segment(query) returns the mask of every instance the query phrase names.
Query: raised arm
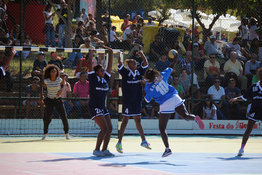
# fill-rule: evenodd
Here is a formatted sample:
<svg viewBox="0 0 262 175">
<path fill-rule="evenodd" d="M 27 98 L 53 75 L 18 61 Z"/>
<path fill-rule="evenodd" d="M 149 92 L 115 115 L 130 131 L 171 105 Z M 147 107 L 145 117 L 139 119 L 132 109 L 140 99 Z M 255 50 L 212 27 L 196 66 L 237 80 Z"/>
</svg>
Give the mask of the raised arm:
<svg viewBox="0 0 262 175">
<path fill-rule="evenodd" d="M 87 59 L 88 65 L 89 72 L 93 71 L 93 68 L 92 63 L 95 51 L 96 50 L 89 50 L 89 54 L 85 56 L 88 56 L 88 61 Z"/>
<path fill-rule="evenodd" d="M 176 53 L 176 56 L 175 54 L 173 60 L 169 66 L 169 67 L 173 69 L 173 68 L 176 64 L 177 63 L 178 53 Z"/>
<path fill-rule="evenodd" d="M 148 61 L 142 50 L 141 50 L 136 54 L 139 54 L 141 57 L 143 61 L 142 66 L 144 67 L 148 65 Z"/>
<path fill-rule="evenodd" d="M 111 74 L 113 62 L 113 50 L 110 48 L 106 46 L 103 47 L 109 51 L 109 58 L 108 62 L 107 69 L 106 71 L 110 74 Z"/>
</svg>

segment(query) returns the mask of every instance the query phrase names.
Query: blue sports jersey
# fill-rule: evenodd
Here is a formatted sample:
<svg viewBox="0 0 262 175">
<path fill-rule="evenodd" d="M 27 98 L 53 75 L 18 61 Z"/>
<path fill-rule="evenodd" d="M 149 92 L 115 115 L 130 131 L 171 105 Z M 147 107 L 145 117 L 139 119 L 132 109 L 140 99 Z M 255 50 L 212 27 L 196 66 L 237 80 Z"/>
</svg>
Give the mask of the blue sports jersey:
<svg viewBox="0 0 262 175">
<path fill-rule="evenodd" d="M 131 69 L 126 69 L 123 64 L 118 70 L 122 77 L 122 84 L 123 100 L 123 104 L 141 103 L 142 99 L 142 88 L 141 83 L 142 77 L 144 74 L 148 66 L 142 67 L 144 66 L 139 67 L 137 71 L 136 69 L 134 73 Z"/>
<path fill-rule="evenodd" d="M 162 79 L 162 80 L 157 82 L 149 83 L 148 82 L 145 86 L 145 91 L 146 95 L 145 96 L 145 100 L 148 102 L 150 102 L 153 97 L 157 103 L 162 104 L 167 100 L 173 96 L 174 94 L 178 94 L 178 93 L 175 88 L 167 83 L 167 81 L 173 69 L 169 67 L 170 68 L 166 68 L 162 73 L 161 71 Z"/>
<path fill-rule="evenodd" d="M 100 78 L 94 71 L 92 71 L 88 73 L 89 85 L 89 92 L 90 96 L 89 105 L 90 107 L 94 107 L 103 108 L 105 105 L 105 101 L 107 93 L 109 89 L 109 87 L 108 83 L 110 78 L 110 74 L 106 72 L 105 73 L 104 78 Z"/>
</svg>

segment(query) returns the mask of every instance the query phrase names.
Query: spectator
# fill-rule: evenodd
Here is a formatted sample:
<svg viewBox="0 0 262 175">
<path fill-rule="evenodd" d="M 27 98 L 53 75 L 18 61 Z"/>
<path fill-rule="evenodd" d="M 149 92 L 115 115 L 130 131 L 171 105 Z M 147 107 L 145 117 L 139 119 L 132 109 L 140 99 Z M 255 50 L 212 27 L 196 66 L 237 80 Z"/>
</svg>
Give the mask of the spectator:
<svg viewBox="0 0 262 175">
<path fill-rule="evenodd" d="M 221 36 L 221 41 L 228 42 L 228 41 L 227 37 L 225 33 L 224 32 Z"/>
<path fill-rule="evenodd" d="M 221 86 L 220 85 L 221 82 L 219 77 L 216 77 L 214 83 L 208 90 L 208 95 L 210 95 L 215 104 L 217 108 L 217 116 L 219 120 L 224 120 L 228 119 L 228 111 L 224 111 L 226 112 L 223 114 L 221 109 L 225 107 L 224 99 L 225 101 L 225 91 L 223 87 Z"/>
<path fill-rule="evenodd" d="M 155 63 L 156 62 L 160 59 L 161 55 L 162 52 L 164 51 L 168 52 L 169 50 L 165 43 L 161 41 L 163 40 L 162 39 L 160 35 L 156 35 L 155 37 L 155 41 L 150 44 L 149 62 L 150 61 Z"/>
<path fill-rule="evenodd" d="M 58 54 L 57 52 L 51 52 L 51 60 L 47 63 L 49 64 L 53 64 L 57 66 L 58 66 L 58 67 L 62 73 L 64 70 L 64 66 L 61 60 L 59 59 Z"/>
<path fill-rule="evenodd" d="M 7 26 L 7 13 L 6 15 L 7 10 L 6 1 L 0 0 L 0 20 L 2 24 L 2 28 L 3 28 L 6 34 L 6 37 L 9 37 L 9 32 Z"/>
<path fill-rule="evenodd" d="M 102 21 L 104 24 L 107 30 L 109 30 L 112 22 L 110 18 L 109 17 L 109 12 L 107 10 L 104 12 L 104 16 L 102 17 Z"/>
<path fill-rule="evenodd" d="M 73 89 L 73 95 L 76 97 L 85 98 L 89 98 L 89 81 L 87 81 L 86 76 L 86 72 L 81 72 L 80 75 L 79 81 L 76 82 Z M 82 108 L 88 108 L 88 100 L 86 99 L 84 100 L 78 100 L 75 102 L 75 106 L 77 110 L 79 118 L 84 118 L 83 111 L 82 113 Z"/>
<path fill-rule="evenodd" d="M 225 89 L 225 91 L 226 99 L 229 100 L 236 97 L 241 96 L 241 92 L 239 88 L 236 87 L 236 80 L 232 78 L 230 79 L 229 80 L 228 86 Z M 240 113 L 240 103 L 236 101 L 237 102 L 229 103 L 229 101 L 225 101 L 225 109 L 226 107 L 228 112 L 230 108 L 231 109 L 234 109 L 234 115 L 230 115 L 232 116 L 229 118 L 227 119 L 235 120 L 240 119 L 241 114 Z"/>
<path fill-rule="evenodd" d="M 72 52 L 66 60 L 65 62 L 65 66 L 70 67 L 72 67 L 73 65 L 73 67 L 77 65 L 79 60 L 82 58 L 82 53 L 80 52 Z M 84 42 L 82 37 L 78 35 L 76 35 L 73 41 L 73 48 L 79 48 Z"/>
<path fill-rule="evenodd" d="M 141 17 L 140 15 L 136 15 L 133 21 L 132 20 L 132 24 L 137 24 L 139 20 Z"/>
<path fill-rule="evenodd" d="M 131 25 L 128 24 L 130 23 L 129 19 L 130 21 L 130 16 L 128 13 L 124 19 L 124 21 L 122 25 L 121 26 L 121 30 L 124 32 L 126 29 L 127 28 Z"/>
<path fill-rule="evenodd" d="M 79 48 L 87 48 L 93 50 L 95 49 L 95 47 L 91 45 L 91 39 L 92 38 L 88 37 L 84 40 L 84 44 L 81 44 Z"/>
<path fill-rule="evenodd" d="M 199 45 L 196 41 L 193 45 L 194 57 L 195 68 L 199 70 L 202 70 L 204 66 L 205 61 L 204 54 L 203 50 L 199 50 Z"/>
<path fill-rule="evenodd" d="M 230 53 L 230 59 L 225 63 L 224 67 L 224 71 L 225 73 L 232 72 L 236 74 L 241 85 L 241 90 L 246 90 L 247 88 L 247 79 L 243 74 L 243 68 L 240 62 L 236 59 L 237 57 L 237 53 L 233 51 L 233 52 Z"/>
<path fill-rule="evenodd" d="M 164 71 L 168 66 L 169 68 L 170 63 L 171 64 L 169 60 L 167 59 L 167 55 L 164 53 L 162 53 L 159 61 L 156 63 L 155 68 L 157 70 L 160 72 Z"/>
<path fill-rule="evenodd" d="M 36 76 L 40 77 L 41 80 L 42 77 L 43 70 L 47 65 L 47 63 L 45 59 L 44 60 L 45 55 L 44 52 L 40 51 L 39 51 L 37 55 L 37 59 L 34 62 L 33 68 L 31 74 L 32 76 Z"/>
<path fill-rule="evenodd" d="M 96 45 L 102 44 L 106 44 L 104 42 L 97 37 L 98 32 L 96 30 L 92 30 L 90 34 L 91 45 L 96 48 L 98 46 Z"/>
<path fill-rule="evenodd" d="M 108 31 L 107 27 L 105 23 L 103 23 L 102 26 L 101 30 L 99 31 L 99 35 L 98 36 L 101 41 L 104 41 L 102 42 L 106 45 L 108 45 Z"/>
<path fill-rule="evenodd" d="M 146 26 L 155 26 L 157 25 L 153 22 L 151 17 L 148 17 L 148 23 L 146 23 Z"/>
<path fill-rule="evenodd" d="M 185 48 L 186 49 L 187 49 L 190 43 L 190 41 L 192 41 L 191 35 L 191 31 L 188 27 L 185 31 L 185 33 L 183 39 L 183 44 Z"/>
<path fill-rule="evenodd" d="M 183 99 L 185 95 L 184 96 L 184 91 L 182 86 L 178 83 L 179 81 L 178 82 L 179 78 L 177 75 L 174 75 L 173 78 L 173 82 L 172 83 L 173 87 L 177 90 L 178 93 L 181 98 L 182 99 Z"/>
<path fill-rule="evenodd" d="M 146 102 L 144 98 L 143 97 L 142 104 L 142 109 L 141 118 L 144 119 L 156 119 L 157 117 L 156 110 L 157 112 L 157 105 L 154 100 L 152 100 L 148 103 Z"/>
<path fill-rule="evenodd" d="M 246 43 L 247 45 L 249 34 L 248 24 L 248 20 L 247 18 L 243 18 L 241 21 L 241 26 L 239 27 L 240 37 L 242 38 L 242 42 L 241 46 L 244 47 L 245 47 Z"/>
<path fill-rule="evenodd" d="M 110 44 L 112 48 L 118 48 L 122 47 L 120 46 L 120 42 L 117 36 L 116 31 L 116 27 L 114 26 L 112 26 L 110 33 Z"/>
<path fill-rule="evenodd" d="M 258 35 L 257 31 L 259 28 L 257 25 L 257 20 L 255 18 L 251 17 L 250 21 L 249 30 L 250 34 L 249 35 L 249 40 L 251 41 L 256 38 L 259 39 L 259 35 Z"/>
<path fill-rule="evenodd" d="M 216 37 L 213 35 L 212 35 L 208 38 L 210 38 L 210 41 L 206 41 L 204 45 L 204 49 L 207 55 L 214 54 L 215 54 L 220 58 L 224 58 L 224 55 L 220 53 L 216 42 Z"/>
<path fill-rule="evenodd" d="M 65 98 L 70 97 L 72 96 L 72 92 L 70 83 L 68 81 L 68 75 L 65 73 L 61 73 L 60 77 L 62 78 L 62 85 L 61 90 L 62 90 L 61 94 L 61 98 Z M 62 99 L 63 102 L 65 107 L 66 112 L 67 116 L 71 111 L 74 105 L 73 104 L 71 101 L 71 100 L 66 99 Z"/>
<path fill-rule="evenodd" d="M 213 102 L 212 98 L 209 96 L 205 99 L 207 100 L 203 102 L 203 114 L 202 116 L 205 121 L 205 119 L 208 120 L 217 120 L 217 110 L 216 106 Z"/>
<path fill-rule="evenodd" d="M 192 58 L 192 52 L 191 51 L 187 51 L 186 54 L 186 58 L 183 58 L 180 62 L 180 67 L 181 69 L 185 69 L 188 71 L 186 72 L 191 72 L 192 70 L 192 65 L 191 67 L 192 61 L 191 62 Z"/>
<path fill-rule="evenodd" d="M 83 23 L 84 21 L 84 26 L 86 26 L 88 22 L 89 21 L 88 16 L 86 13 L 86 9 L 84 8 L 82 8 L 81 12 L 81 16 Z"/>
<path fill-rule="evenodd" d="M 62 9 L 61 9 L 60 13 L 63 18 L 60 17 L 59 20 L 59 25 L 58 23 L 59 27 L 58 42 L 58 47 L 61 47 L 59 48 L 63 47 L 63 38 L 66 26 L 66 25 L 68 18 L 68 6 L 65 1 L 60 1 L 62 2 L 61 5 Z M 67 43 L 65 41 L 65 47 L 67 47 Z"/>
<path fill-rule="evenodd" d="M 81 37 L 85 36 L 84 35 L 85 30 L 84 23 L 83 21 L 79 21 L 78 23 L 77 21 L 76 35 L 80 36 Z"/>
<path fill-rule="evenodd" d="M 85 57 L 80 59 L 78 63 L 76 68 L 74 76 L 75 75 L 78 79 L 80 76 L 81 72 L 86 72 L 86 77 L 87 75 L 89 65 L 88 60 L 88 53 Z M 93 66 L 97 65 L 97 61 L 94 57 L 93 60 L 92 64 Z"/>
<path fill-rule="evenodd" d="M 248 59 L 244 57 L 241 52 L 241 48 L 239 44 L 241 40 L 239 37 L 236 37 L 234 38 L 232 43 L 228 43 L 226 49 L 226 55 L 229 59 L 230 55 L 230 54 L 233 50 L 234 51 L 237 53 L 237 58 L 242 61 L 246 62 L 247 60 Z"/>
<path fill-rule="evenodd" d="M 92 14 L 90 13 L 88 14 L 89 22 L 92 22 L 94 25 L 96 22 L 96 21 Z"/>
<path fill-rule="evenodd" d="M 110 95 L 109 104 L 109 109 L 108 107 L 109 112 L 113 119 L 114 118 L 118 118 L 119 114 L 118 113 L 118 100 L 114 98 L 120 97 L 119 96 L 119 82 L 115 82 L 114 86 L 115 86 L 112 91 Z"/>
<path fill-rule="evenodd" d="M 258 58 L 257 55 L 253 53 L 252 55 L 251 53 L 251 60 L 247 61 L 245 64 L 245 76 L 247 77 L 248 81 L 248 86 L 252 85 L 251 84 L 252 78 L 256 73 L 257 68 L 259 68 L 261 63 L 258 60 L 257 62 Z"/>
<path fill-rule="evenodd" d="M 127 50 L 130 50 L 131 48 L 131 43 L 133 42 L 134 38 L 134 30 L 136 29 L 136 25 L 134 24 L 133 24 L 129 27 L 127 27 L 123 33 L 123 41 L 122 45 L 123 43 L 123 48 Z"/>
<path fill-rule="evenodd" d="M 204 64 L 204 77 L 209 85 L 213 85 L 214 83 L 214 81 L 215 77 L 220 76 L 220 65 L 218 61 L 216 59 L 216 55 L 214 54 L 210 54 L 209 57 L 211 59 L 206 60 Z"/>
<path fill-rule="evenodd" d="M 252 40 L 250 46 L 250 53 L 255 53 L 258 57 L 259 55 L 259 40 L 256 38 Z M 261 61 L 262 58 L 258 58 L 260 59 L 261 62 L 262 60 Z"/>
<path fill-rule="evenodd" d="M 25 96 L 29 98 L 30 97 L 40 97 L 40 78 L 36 76 L 34 76 L 33 79 L 33 83 L 29 85 L 26 86 L 25 95 Z M 36 106 L 40 105 L 40 115 L 42 119 L 44 116 L 44 105 L 42 101 L 43 100 L 37 99 L 27 99 L 23 101 L 23 105 L 26 107 L 26 118 L 29 118 L 29 114 L 31 109 L 31 106 L 38 107 Z"/>
<path fill-rule="evenodd" d="M 52 22 L 54 15 L 55 17 L 55 12 L 52 13 L 51 10 L 52 6 L 49 4 L 48 4 L 45 9 L 44 11 L 45 25 L 43 33 L 44 32 L 46 36 L 45 42 L 45 46 L 48 47 L 49 45 L 53 47 L 55 47 L 55 30 L 53 24 L 53 20 Z"/>
<path fill-rule="evenodd" d="M 182 69 L 178 82 L 180 86 L 181 85 L 182 86 L 185 94 L 185 98 L 189 97 L 189 89 L 191 85 L 190 77 L 188 76 L 187 71 L 186 69 Z"/>
<path fill-rule="evenodd" d="M 191 101 L 189 100 L 188 103 L 188 111 L 192 111 L 190 110 L 193 109 L 194 114 L 201 116 L 202 112 L 202 106 L 201 101 L 197 100 L 199 101 Z M 201 99 L 201 94 L 196 84 L 192 84 L 194 85 L 190 86 L 189 90 L 189 94 L 192 94 L 189 97 L 189 99 L 196 99 Z M 192 91 L 192 87 L 193 89 L 193 94 Z"/>
<path fill-rule="evenodd" d="M 91 20 L 88 24 L 88 26 L 84 29 L 86 30 L 85 33 L 85 38 L 86 36 L 89 37 L 91 33 L 91 31 L 96 30 L 95 23 L 92 21 Z"/>
</svg>

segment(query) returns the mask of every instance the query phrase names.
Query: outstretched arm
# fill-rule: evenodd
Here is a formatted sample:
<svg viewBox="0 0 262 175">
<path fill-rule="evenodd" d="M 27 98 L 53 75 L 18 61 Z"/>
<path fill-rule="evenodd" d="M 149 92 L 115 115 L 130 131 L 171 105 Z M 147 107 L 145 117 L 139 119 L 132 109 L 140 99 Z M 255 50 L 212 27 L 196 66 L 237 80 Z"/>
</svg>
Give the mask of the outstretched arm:
<svg viewBox="0 0 262 175">
<path fill-rule="evenodd" d="M 142 50 L 141 50 L 136 54 L 139 54 L 141 57 L 143 61 L 142 66 L 144 67 L 148 65 L 148 61 Z"/>
<path fill-rule="evenodd" d="M 105 46 L 103 47 L 109 51 L 109 58 L 108 62 L 107 69 L 106 71 L 110 74 L 111 74 L 113 62 L 113 50 L 109 47 Z"/>
<path fill-rule="evenodd" d="M 237 101 L 243 101 L 243 100 L 242 96 L 238 96 L 238 97 L 233 98 L 228 101 L 231 103 L 233 103 Z"/>
</svg>

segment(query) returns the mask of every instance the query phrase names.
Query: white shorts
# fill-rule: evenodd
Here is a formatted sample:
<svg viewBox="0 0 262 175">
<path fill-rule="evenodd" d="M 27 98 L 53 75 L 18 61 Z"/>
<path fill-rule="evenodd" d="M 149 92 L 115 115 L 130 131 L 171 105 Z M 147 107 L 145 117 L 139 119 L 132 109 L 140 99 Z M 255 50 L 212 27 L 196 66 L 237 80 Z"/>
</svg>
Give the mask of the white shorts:
<svg viewBox="0 0 262 175">
<path fill-rule="evenodd" d="M 160 105 L 160 108 L 159 113 L 167 114 L 172 113 L 176 112 L 175 111 L 175 108 L 183 104 L 185 100 L 182 100 L 178 94 L 176 94 L 174 95 L 163 103 L 163 104 Z"/>
</svg>

